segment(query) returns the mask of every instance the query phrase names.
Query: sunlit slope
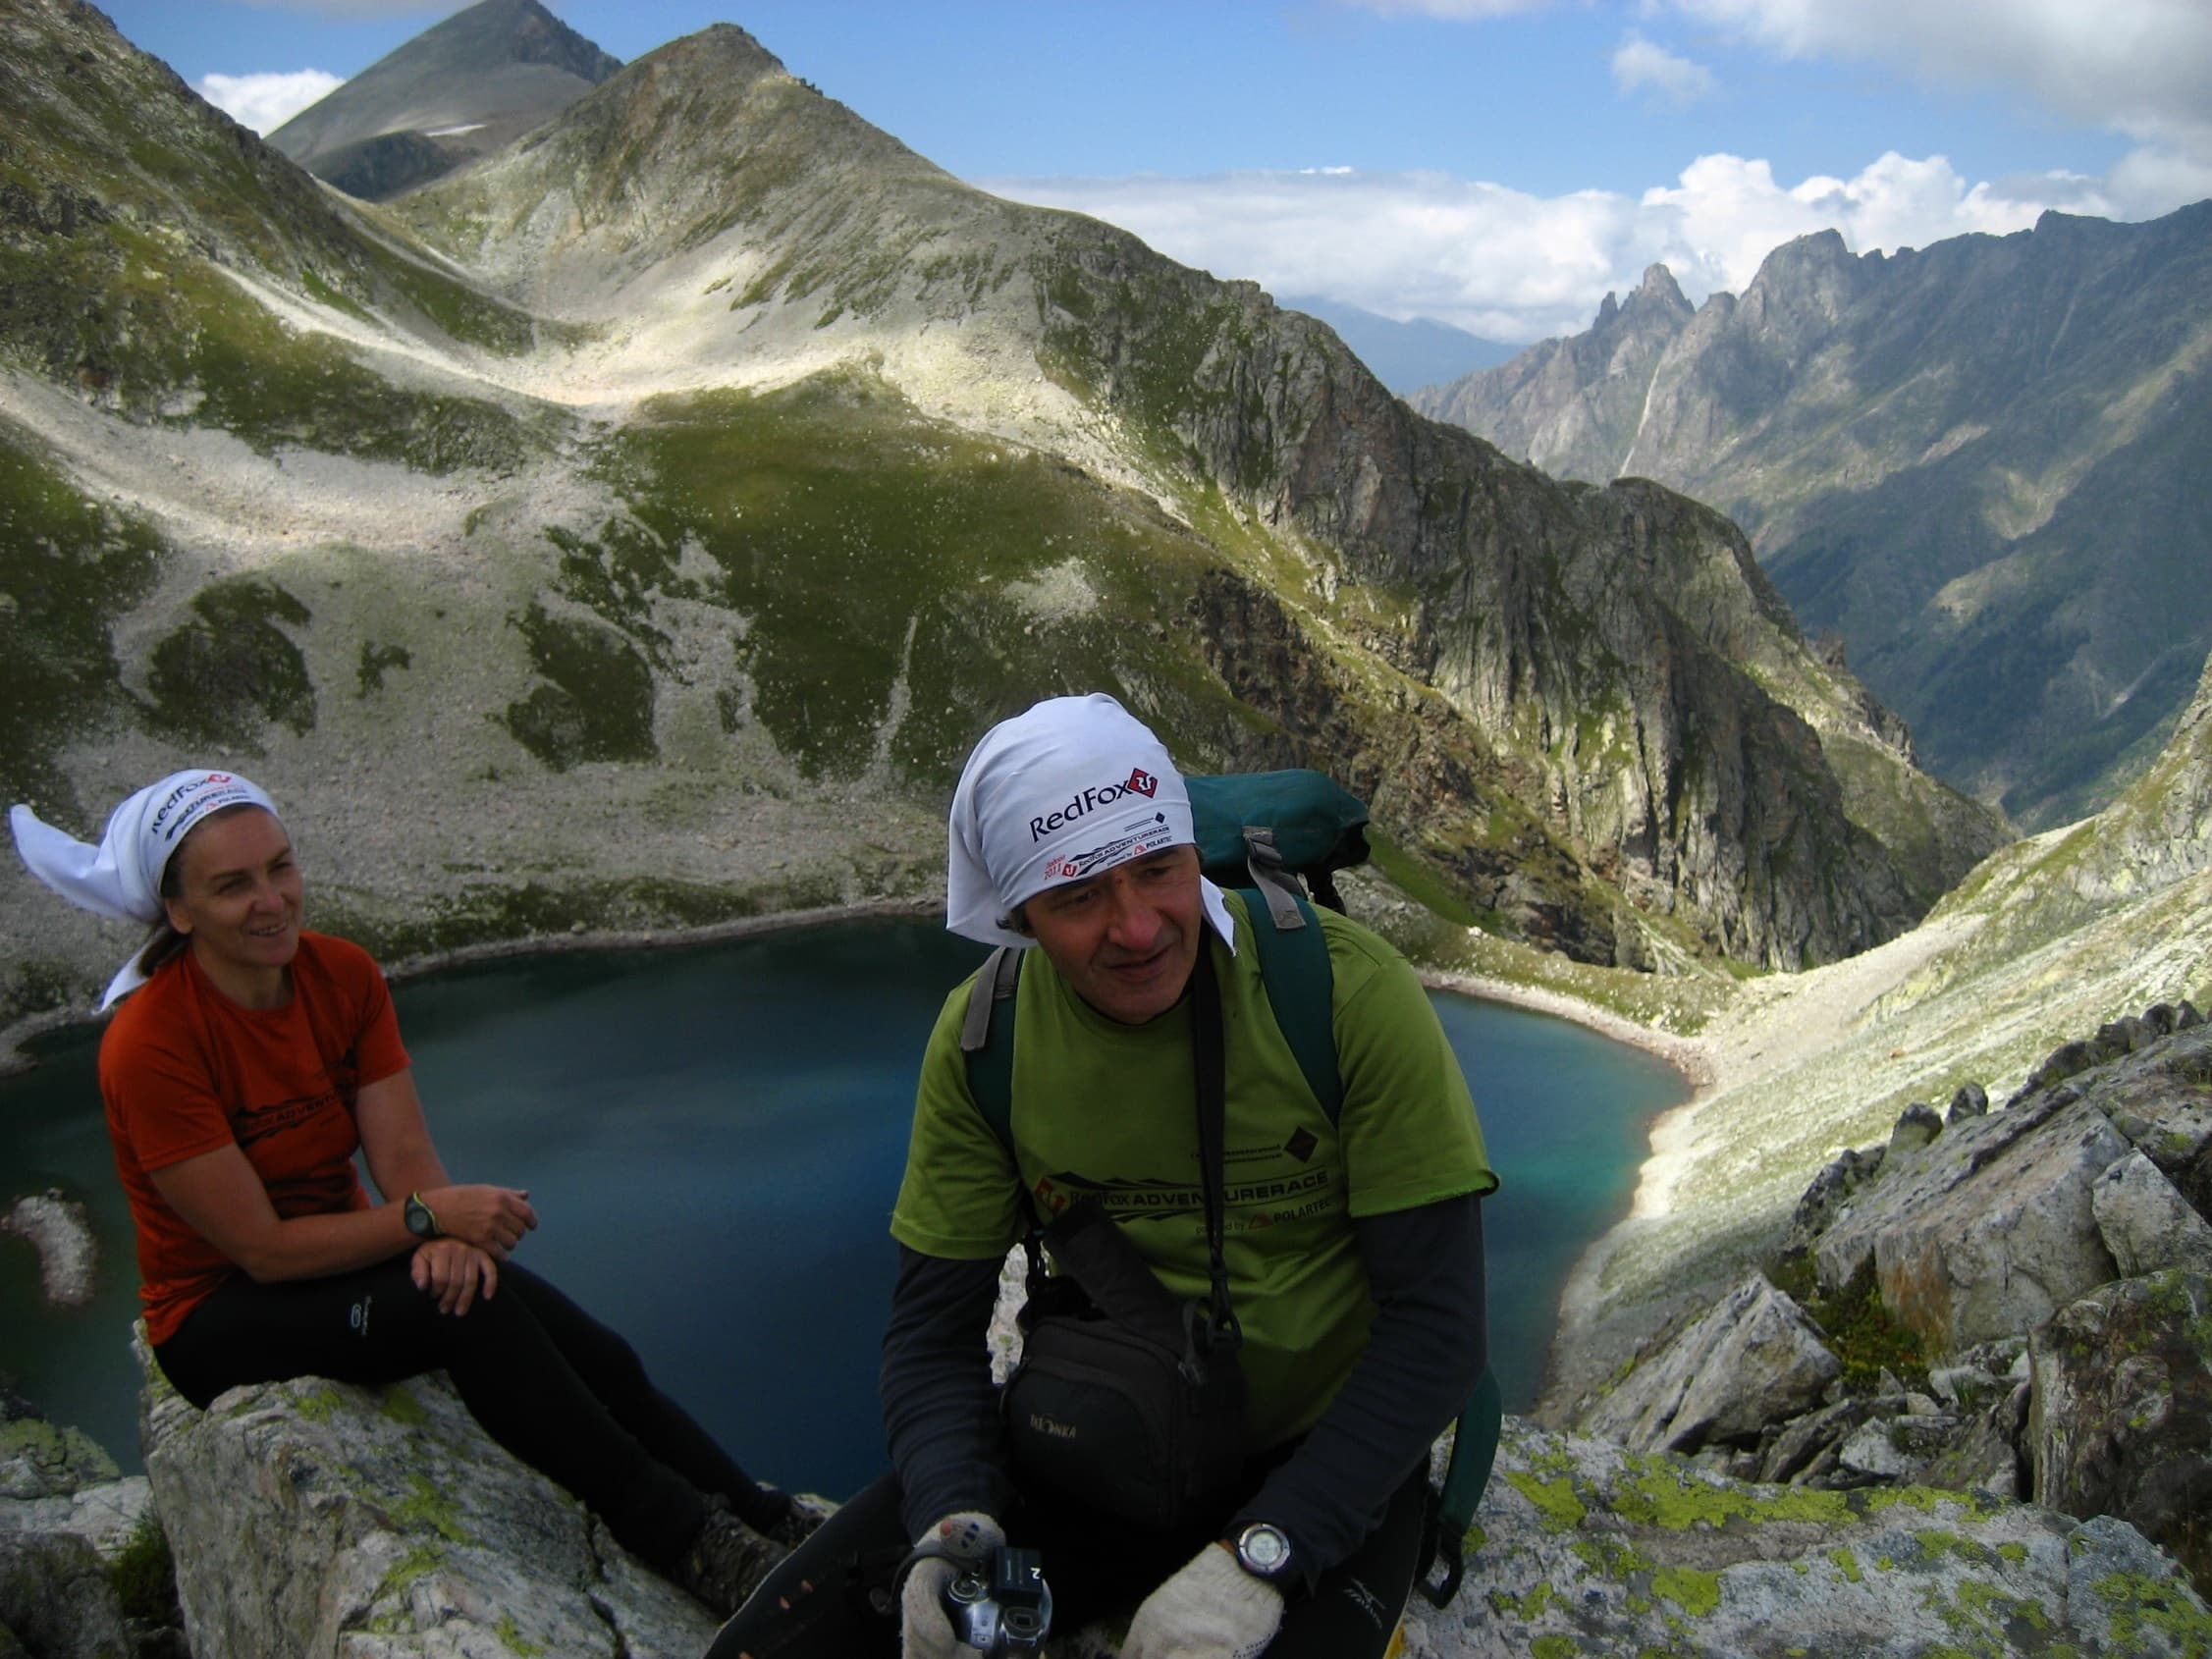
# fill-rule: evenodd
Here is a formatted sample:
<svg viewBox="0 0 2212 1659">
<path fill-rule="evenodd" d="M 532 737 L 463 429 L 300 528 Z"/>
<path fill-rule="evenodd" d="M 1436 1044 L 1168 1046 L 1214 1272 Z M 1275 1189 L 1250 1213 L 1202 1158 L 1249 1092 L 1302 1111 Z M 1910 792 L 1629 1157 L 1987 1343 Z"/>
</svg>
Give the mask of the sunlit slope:
<svg viewBox="0 0 2212 1659">
<path fill-rule="evenodd" d="M 1902 1109 L 1916 1099 L 1943 1107 L 1961 1086 L 1980 1084 L 2001 1102 L 2051 1050 L 2150 1005 L 2212 994 L 2212 665 L 2208 665 L 2172 739 L 2150 769 L 2100 816 L 2010 846 L 1989 859 L 1916 930 L 1868 958 L 1748 986 L 1715 1029 L 1722 1087 L 1659 1135 L 1634 1218 L 1611 1235 L 1589 1268 L 1561 1344 L 1566 1395 L 1603 1375 L 1641 1336 L 1678 1310 L 1708 1301 L 1783 1225 L 1810 1178 L 1842 1149 L 1885 1142 Z"/>
</svg>

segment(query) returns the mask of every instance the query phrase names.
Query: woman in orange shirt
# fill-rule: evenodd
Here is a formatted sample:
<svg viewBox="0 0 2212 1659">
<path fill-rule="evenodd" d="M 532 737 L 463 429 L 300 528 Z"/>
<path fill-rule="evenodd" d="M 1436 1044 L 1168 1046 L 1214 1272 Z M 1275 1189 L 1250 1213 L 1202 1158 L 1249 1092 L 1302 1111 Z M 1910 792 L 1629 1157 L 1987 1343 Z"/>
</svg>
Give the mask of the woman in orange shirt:
<svg viewBox="0 0 2212 1659">
<path fill-rule="evenodd" d="M 303 883 L 289 837 L 267 794 L 231 773 L 176 773 L 119 805 L 98 846 L 76 841 L 17 805 L 10 818 L 27 866 L 79 906 L 154 925 L 154 935 L 114 979 L 101 1007 L 122 1003 L 100 1044 L 99 1073 L 117 1167 L 134 1215 L 147 1337 L 169 1381 L 202 1410 L 229 1387 L 310 1374 L 374 1385 L 442 1367 L 492 1437 L 581 1498 L 633 1552 L 727 1615 L 807 1527 L 788 1496 L 755 1482 L 684 1413 L 653 1387 L 630 1346 L 509 1256 L 539 1219 L 524 1190 L 453 1182 L 434 1149 L 382 972 L 357 945 L 300 929 Z M 384 1202 L 373 1204 L 354 1171 L 358 1150 Z"/>
</svg>

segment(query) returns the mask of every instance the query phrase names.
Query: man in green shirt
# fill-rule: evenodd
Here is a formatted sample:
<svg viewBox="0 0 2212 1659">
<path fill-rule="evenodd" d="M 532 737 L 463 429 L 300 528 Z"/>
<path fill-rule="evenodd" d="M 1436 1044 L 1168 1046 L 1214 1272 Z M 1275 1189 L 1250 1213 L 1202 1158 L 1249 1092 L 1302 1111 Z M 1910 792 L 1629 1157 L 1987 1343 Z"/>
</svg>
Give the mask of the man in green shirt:
<svg viewBox="0 0 2212 1659">
<path fill-rule="evenodd" d="M 960 1044 L 968 987 L 949 996 L 924 1057 L 906 1171 L 892 1217 L 902 1264 L 884 1351 L 883 1401 L 895 1472 L 852 1502 L 779 1573 L 730 1629 L 766 1651 L 797 1622 L 835 1624 L 817 1587 L 849 1563 L 916 1541 L 900 1581 L 874 1599 L 884 1616 L 873 1648 L 927 1659 L 963 1652 L 941 1598 L 956 1569 L 1006 1542 L 1041 1551 L 1059 1629 L 1130 1618 L 1124 1659 L 1377 1659 L 1386 1651 L 1418 1568 L 1430 1448 L 1484 1368 L 1481 1195 L 1495 1187 L 1466 1084 L 1416 977 L 1389 946 L 1355 922 L 1318 910 L 1331 968 L 1330 1015 L 1343 1097 L 1334 1115 L 1319 1101 L 1277 1025 L 1241 900 L 1201 877 L 1186 792 L 1161 744 L 1109 697 L 1051 699 L 989 732 L 969 760 L 951 809 L 947 926 L 982 942 L 1033 945 L 1004 1017 L 1015 1022 L 1009 1147 L 979 1107 Z M 1034 1224 L 1084 1199 L 1099 1204 L 1172 1294 L 1205 1302 L 1210 1272 L 1192 1080 L 1193 982 L 1205 951 L 1221 1010 L 1224 1254 L 1248 1397 L 1244 1474 L 1230 1500 L 1170 1537 L 1024 1487 L 1006 1462 L 986 1340 L 1004 1256 Z M 840 1625 L 839 1641 L 776 1651 L 870 1651 L 865 1631 Z"/>
</svg>

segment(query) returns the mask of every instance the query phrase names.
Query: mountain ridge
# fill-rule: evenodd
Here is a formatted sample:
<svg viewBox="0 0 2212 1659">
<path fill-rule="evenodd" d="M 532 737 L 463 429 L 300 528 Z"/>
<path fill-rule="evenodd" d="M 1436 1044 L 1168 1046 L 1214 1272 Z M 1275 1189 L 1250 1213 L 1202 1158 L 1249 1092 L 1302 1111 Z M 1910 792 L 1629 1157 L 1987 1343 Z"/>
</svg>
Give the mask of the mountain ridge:
<svg viewBox="0 0 2212 1659">
<path fill-rule="evenodd" d="M 2212 352 L 2212 202 L 2133 226 L 2046 212 L 2031 232 L 1954 238 L 1922 249 L 1854 256 L 1832 230 L 1776 248 L 1740 297 L 1716 293 L 1691 316 L 1671 315 L 1633 359 L 1604 357 L 1622 325 L 1603 316 L 1590 333 L 1413 400 L 1566 475 L 1600 480 L 1633 470 L 1708 501 L 1744 524 L 1764 565 L 1811 631 L 1843 639 L 1867 682 L 1908 719 L 1936 772 L 2041 829 L 2105 803 L 2156 753 L 2212 640 L 2212 608 L 2188 577 L 2207 550 L 2201 487 L 2188 460 L 2212 430 L 2212 399 L 2201 367 Z"/>
<path fill-rule="evenodd" d="M 2000 830 L 1912 769 L 1901 726 L 1800 638 L 1726 521 L 1663 490 L 1563 487 L 1404 408 L 1318 323 L 1168 261 L 1102 224 L 983 196 L 789 76 L 749 34 L 726 26 L 648 54 L 507 150 L 384 208 L 346 203 L 260 151 L 311 211 L 297 228 L 239 237 L 221 257 L 87 220 L 73 235 L 15 226 L 11 266 L 97 301 L 67 337 L 0 313 L 0 449 L 27 481 L 14 519 L 72 572 L 120 534 L 139 539 L 146 577 L 79 647 L 91 690 L 50 690 L 6 781 L 72 824 L 175 744 L 220 746 L 312 821 L 337 823 L 326 918 L 394 959 L 488 937 L 681 926 L 928 891 L 949 770 L 983 724 L 1048 690 L 1114 688 L 1199 768 L 1318 762 L 1369 791 L 1396 874 L 1481 924 L 1600 960 L 1708 972 L 1721 950 L 1779 964 L 1842 953 L 1908 924 Z M 66 1000 L 107 954 L 96 928 L 10 905 L 13 1007 Z M 31 160 L 99 193 L 133 166 L 95 126 Z M 186 136 L 239 131 L 174 91 L 140 125 Z M 56 0 L 27 0 L 52 54 L 91 25 Z M 90 396 L 69 372 L 88 348 L 115 366 Z M 143 290 L 114 286 L 124 256 L 157 275 Z M 143 75 L 110 34 L 113 75 Z"/>
</svg>

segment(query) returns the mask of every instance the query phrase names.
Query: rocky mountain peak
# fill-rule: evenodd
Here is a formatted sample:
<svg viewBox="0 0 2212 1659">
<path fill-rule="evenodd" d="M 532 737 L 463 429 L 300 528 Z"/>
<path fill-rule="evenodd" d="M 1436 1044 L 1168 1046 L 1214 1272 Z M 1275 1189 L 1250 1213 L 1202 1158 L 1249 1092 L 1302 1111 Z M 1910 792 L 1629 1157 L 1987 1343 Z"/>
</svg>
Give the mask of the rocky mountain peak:
<svg viewBox="0 0 2212 1659">
<path fill-rule="evenodd" d="M 1630 302 L 1642 301 L 1687 317 L 1693 310 L 1668 267 L 1663 263 L 1656 262 L 1646 267 Z"/>
<path fill-rule="evenodd" d="M 1870 277 L 1864 262 L 1851 252 L 1839 232 L 1828 229 L 1786 242 L 1768 254 L 1743 295 L 1738 315 L 1755 330 L 1780 334 L 1805 344 L 1833 326 L 1862 296 Z"/>
<path fill-rule="evenodd" d="M 339 188 L 371 199 L 385 199 L 471 161 L 536 128 L 620 70 L 620 62 L 564 24 L 536 0 L 481 0 L 405 43 L 269 134 L 271 144 Z"/>
</svg>

